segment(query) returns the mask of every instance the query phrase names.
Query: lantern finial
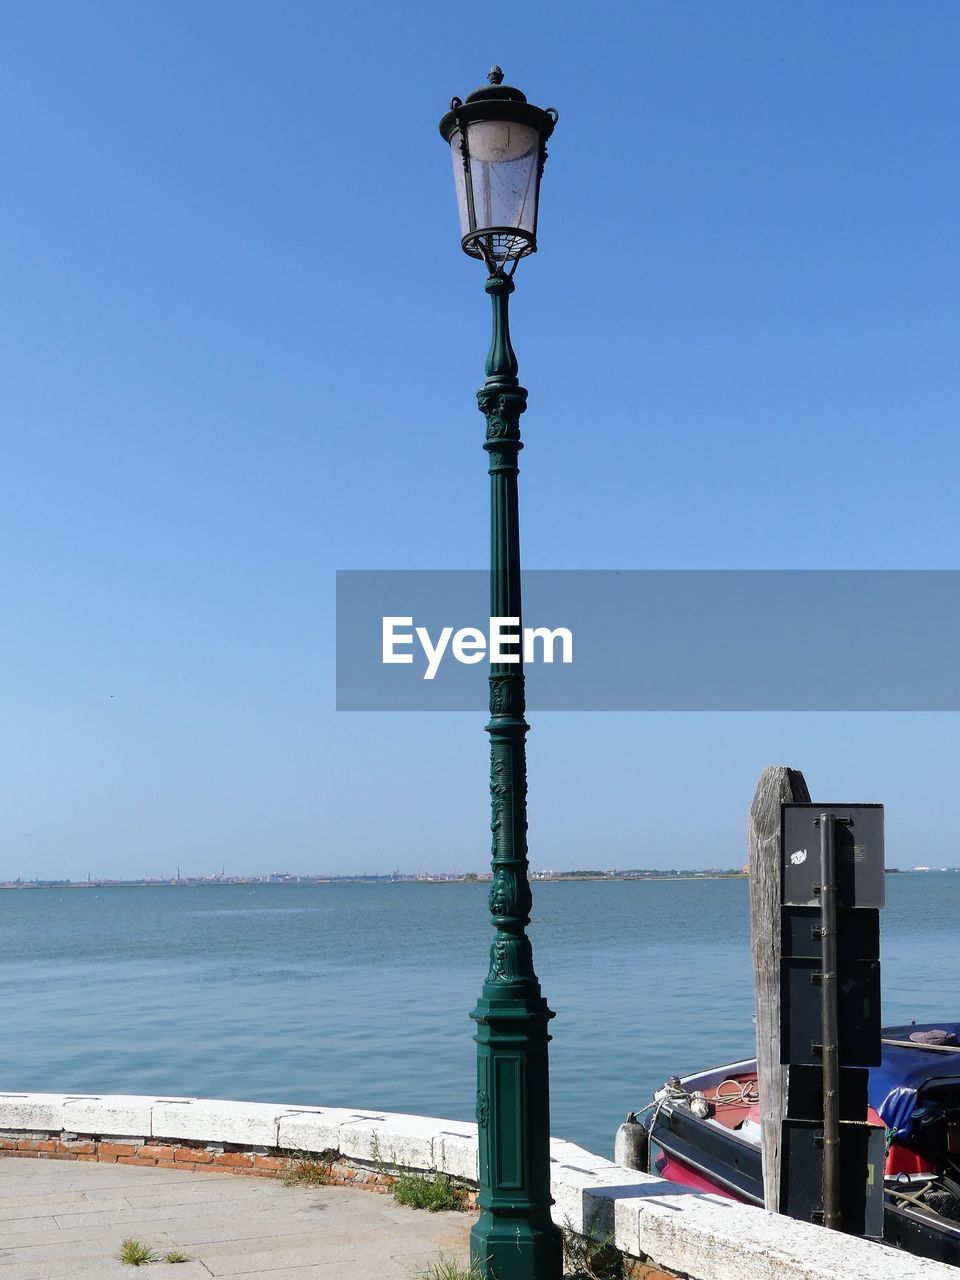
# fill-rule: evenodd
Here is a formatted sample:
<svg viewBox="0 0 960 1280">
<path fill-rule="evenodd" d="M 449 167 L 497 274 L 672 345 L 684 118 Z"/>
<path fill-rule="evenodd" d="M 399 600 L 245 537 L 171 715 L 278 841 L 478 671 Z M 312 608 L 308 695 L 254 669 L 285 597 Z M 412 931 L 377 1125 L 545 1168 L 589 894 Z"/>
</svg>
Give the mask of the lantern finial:
<svg viewBox="0 0 960 1280">
<path fill-rule="evenodd" d="M 494 64 L 488 74 L 487 79 L 491 85 L 500 85 L 503 81 L 504 77 L 504 73 L 498 65 Z"/>
</svg>

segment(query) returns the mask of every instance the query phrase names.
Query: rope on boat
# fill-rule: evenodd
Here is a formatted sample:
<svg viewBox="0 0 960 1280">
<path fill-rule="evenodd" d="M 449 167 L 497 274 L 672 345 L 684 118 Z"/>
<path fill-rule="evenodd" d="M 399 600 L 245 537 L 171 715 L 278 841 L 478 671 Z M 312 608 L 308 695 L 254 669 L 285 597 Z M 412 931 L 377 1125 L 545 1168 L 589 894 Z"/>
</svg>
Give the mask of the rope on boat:
<svg viewBox="0 0 960 1280">
<path fill-rule="evenodd" d="M 758 1082 L 753 1079 L 742 1081 L 732 1078 L 728 1078 L 720 1083 L 716 1088 L 711 1100 L 717 1107 L 724 1106 L 743 1106 L 750 1107 L 759 1103 L 759 1091 Z M 727 1087 L 732 1086 L 732 1091 Z"/>
<path fill-rule="evenodd" d="M 679 1084 L 675 1085 L 668 1081 L 658 1093 L 657 1097 L 653 1101 L 636 1113 L 637 1117 L 652 1109 L 653 1113 L 648 1128 L 648 1134 L 653 1134 L 660 1112 L 667 1102 L 687 1101 L 690 1095 Z"/>
<path fill-rule="evenodd" d="M 759 1090 L 758 1083 L 754 1078 L 743 1081 L 728 1077 L 715 1088 L 712 1098 L 706 1099 L 717 1108 L 729 1106 L 739 1106 L 750 1107 L 759 1103 Z M 681 1085 L 668 1082 L 658 1091 L 658 1095 L 653 1101 L 634 1113 L 637 1119 L 649 1111 L 654 1110 L 647 1129 L 652 1133 L 664 1105 L 669 1102 L 684 1102 L 689 1105 L 691 1098 L 698 1095 L 689 1094 Z"/>
<path fill-rule="evenodd" d="M 915 1191 L 906 1190 L 904 1184 L 898 1180 L 893 1186 L 887 1185 L 887 1191 L 902 1207 L 909 1207 L 935 1216 L 944 1217 L 953 1222 L 960 1220 L 960 1185 L 946 1174 L 933 1175 L 922 1187 Z"/>
</svg>

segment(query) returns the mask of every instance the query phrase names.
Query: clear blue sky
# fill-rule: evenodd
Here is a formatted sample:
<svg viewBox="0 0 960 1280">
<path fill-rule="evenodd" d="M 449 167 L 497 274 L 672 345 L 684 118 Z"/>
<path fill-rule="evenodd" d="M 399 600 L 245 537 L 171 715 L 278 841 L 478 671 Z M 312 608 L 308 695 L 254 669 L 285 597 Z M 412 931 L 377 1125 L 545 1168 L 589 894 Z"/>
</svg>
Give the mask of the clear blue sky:
<svg viewBox="0 0 960 1280">
<path fill-rule="evenodd" d="M 0 270 L 1 557 L 0 876 L 229 872 L 483 868 L 489 847 L 484 715 L 339 715 L 334 711 L 333 587 L 336 568 L 483 567 L 487 548 L 487 482 L 475 396 L 488 338 L 482 268 L 460 254 L 449 161 L 435 126 L 453 93 L 466 96 L 496 60 L 535 102 L 560 109 L 543 189 L 540 254 L 520 267 L 513 328 L 529 398 L 522 484 L 525 562 L 531 567 L 958 567 L 959 400 L 957 87 L 960 11 L 954 3 L 555 3 L 502 7 L 296 3 L 6 3 L 0 4 Z M 817 798 L 886 802 L 891 864 L 960 862 L 955 770 L 960 724 L 955 715 L 551 715 L 536 717 L 530 740 L 531 858 L 535 867 L 740 864 L 745 816 L 760 767 L 777 761 L 803 768 Z"/>
</svg>

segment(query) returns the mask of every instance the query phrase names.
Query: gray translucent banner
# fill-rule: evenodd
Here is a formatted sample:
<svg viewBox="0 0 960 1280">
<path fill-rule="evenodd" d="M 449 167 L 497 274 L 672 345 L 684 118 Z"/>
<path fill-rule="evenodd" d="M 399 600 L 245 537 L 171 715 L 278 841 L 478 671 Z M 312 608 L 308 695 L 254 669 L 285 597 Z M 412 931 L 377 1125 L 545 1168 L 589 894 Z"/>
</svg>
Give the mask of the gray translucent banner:
<svg viewBox="0 0 960 1280">
<path fill-rule="evenodd" d="M 554 662 L 542 662 L 543 644 L 534 640 L 534 660 L 525 664 L 530 710 L 627 711 L 658 710 L 960 710 L 958 643 L 960 632 L 960 571 L 550 571 L 524 573 L 524 628 L 568 629 L 572 661 L 563 663 L 560 640 L 553 641 Z M 345 571 L 337 573 L 337 707 L 341 710 L 484 710 L 487 699 L 487 660 L 468 665 L 453 656 L 454 635 L 465 627 L 489 635 L 488 576 L 485 571 Z M 453 629 L 432 679 L 424 679 L 429 660 L 413 629 L 420 627 L 434 649 L 443 628 Z M 384 618 L 412 618 L 411 625 L 394 624 L 396 655 L 410 654 L 409 664 L 383 662 Z M 465 657 L 481 651 L 476 637 L 465 632 L 458 647 Z"/>
</svg>

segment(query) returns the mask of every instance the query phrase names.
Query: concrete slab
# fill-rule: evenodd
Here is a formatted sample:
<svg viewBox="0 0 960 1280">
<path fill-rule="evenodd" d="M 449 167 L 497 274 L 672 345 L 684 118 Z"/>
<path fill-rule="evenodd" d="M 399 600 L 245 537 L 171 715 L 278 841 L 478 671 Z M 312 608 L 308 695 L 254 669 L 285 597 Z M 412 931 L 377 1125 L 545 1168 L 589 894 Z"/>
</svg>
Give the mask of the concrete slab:
<svg viewBox="0 0 960 1280">
<path fill-rule="evenodd" d="M 91 1263 L 75 1263 L 52 1271 L 47 1263 L 33 1263 L 24 1265 L 15 1270 L 0 1270 L 0 1275 L 6 1280 L 130 1280 L 131 1275 L 148 1275 L 149 1271 L 138 1269 L 121 1263 L 116 1259 L 103 1258 Z M 192 1261 L 186 1264 L 179 1264 L 175 1271 L 166 1266 L 162 1268 L 161 1274 L 176 1276 L 177 1280 L 210 1280 L 210 1274 L 200 1262 Z"/>
<path fill-rule="evenodd" d="M 238 1273 L 230 1280 L 362 1280 L 368 1280 L 364 1273 L 358 1276 L 355 1262 L 314 1265 L 280 1270 Z M 409 1273 L 397 1263 L 389 1259 L 377 1262 L 376 1280 L 409 1280 Z"/>
<path fill-rule="evenodd" d="M 376 1275 L 377 1280 L 409 1280 L 439 1258 L 441 1247 L 448 1255 L 466 1258 L 473 1215 L 403 1210 L 389 1196 L 339 1187 L 285 1188 L 279 1182 L 221 1174 L 202 1175 L 139 1167 L 20 1159 L 0 1161 L 0 1280 L 129 1280 L 133 1269 L 118 1262 L 121 1240 L 134 1236 L 162 1253 L 177 1248 L 192 1258 L 169 1272 L 179 1280 L 210 1280 L 210 1276 L 241 1280 L 344 1280 Z"/>
<path fill-rule="evenodd" d="M 54 1212 L 59 1211 L 46 1207 L 55 1203 L 61 1206 L 71 1203 L 82 1203 L 84 1198 L 81 1192 L 62 1192 L 58 1189 L 26 1196 L 8 1195 L 0 1196 L 0 1218 L 7 1216 L 7 1209 L 21 1210 L 25 1207 L 39 1206 L 39 1212 Z M 12 1215 L 17 1216 L 16 1212 Z"/>
</svg>

